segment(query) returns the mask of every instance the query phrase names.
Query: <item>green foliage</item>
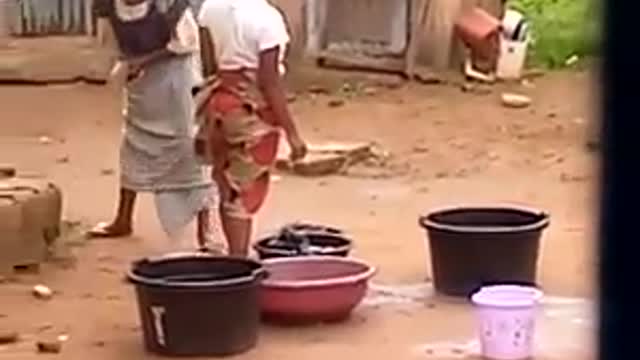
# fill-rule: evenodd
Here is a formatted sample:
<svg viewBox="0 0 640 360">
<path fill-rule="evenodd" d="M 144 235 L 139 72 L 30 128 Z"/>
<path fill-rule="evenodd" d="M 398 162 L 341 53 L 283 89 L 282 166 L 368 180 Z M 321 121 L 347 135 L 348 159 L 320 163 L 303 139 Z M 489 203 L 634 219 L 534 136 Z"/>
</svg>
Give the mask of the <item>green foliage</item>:
<svg viewBox="0 0 640 360">
<path fill-rule="evenodd" d="M 533 32 L 530 59 L 534 64 L 554 68 L 562 66 L 569 57 L 576 55 L 582 58 L 597 54 L 600 34 L 600 12 L 596 0 L 511 0 L 507 2 L 508 6 L 523 13 L 531 23 Z"/>
</svg>

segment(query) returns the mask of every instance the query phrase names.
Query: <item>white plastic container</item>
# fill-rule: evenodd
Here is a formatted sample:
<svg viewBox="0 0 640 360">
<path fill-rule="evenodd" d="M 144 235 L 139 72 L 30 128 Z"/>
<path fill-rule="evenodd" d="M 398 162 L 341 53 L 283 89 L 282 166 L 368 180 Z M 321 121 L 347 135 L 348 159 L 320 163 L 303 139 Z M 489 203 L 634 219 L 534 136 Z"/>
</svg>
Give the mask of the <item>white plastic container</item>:
<svg viewBox="0 0 640 360">
<path fill-rule="evenodd" d="M 487 359 L 496 360 L 524 360 L 533 358 L 534 352 L 534 345 L 537 311 L 543 293 L 535 288 L 527 287 L 506 285 L 487 287 L 472 296 L 472 301 L 476 309 L 478 321 L 478 327 L 482 356 Z"/>
<path fill-rule="evenodd" d="M 502 37 L 500 44 L 500 52 L 497 65 L 496 75 L 499 79 L 508 80 L 513 80 L 520 79 L 524 68 L 527 54 L 529 39 L 527 38 L 522 41 L 513 41 Z"/>
<path fill-rule="evenodd" d="M 504 36 L 510 39 L 512 39 L 520 23 L 524 21 L 524 16 L 519 12 L 515 10 L 511 9 L 507 9 L 502 20 L 502 24 L 503 32 Z"/>
</svg>

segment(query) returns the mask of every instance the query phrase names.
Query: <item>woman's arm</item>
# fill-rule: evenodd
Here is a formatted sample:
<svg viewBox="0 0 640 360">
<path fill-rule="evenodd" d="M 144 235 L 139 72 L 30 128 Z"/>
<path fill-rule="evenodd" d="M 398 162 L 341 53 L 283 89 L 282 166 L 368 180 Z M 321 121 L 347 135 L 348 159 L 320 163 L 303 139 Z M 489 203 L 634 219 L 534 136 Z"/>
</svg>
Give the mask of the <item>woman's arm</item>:
<svg viewBox="0 0 640 360">
<path fill-rule="evenodd" d="M 280 126 L 283 128 L 292 151 L 291 156 L 292 160 L 298 160 L 304 157 L 307 151 L 306 146 L 300 135 L 288 109 L 283 83 L 279 70 L 279 60 L 280 46 L 263 51 L 259 54 L 258 79 L 258 85 L 264 97 L 274 114 Z"/>
<path fill-rule="evenodd" d="M 132 72 L 136 72 L 149 65 L 153 63 L 161 61 L 179 55 L 166 48 L 162 48 L 141 56 L 129 57 L 125 57 L 121 59 L 126 61 L 131 68 Z"/>
<path fill-rule="evenodd" d="M 102 51 L 103 56 L 105 56 L 108 66 L 110 66 L 110 81 L 114 81 L 114 77 L 119 77 L 119 74 L 122 68 L 120 59 L 123 57 L 118 43 L 115 37 L 114 31 L 108 17 L 101 16 L 96 19 L 96 44 Z M 128 69 L 127 79 L 130 79 L 134 77 Z"/>
<path fill-rule="evenodd" d="M 119 47 L 115 38 L 114 31 L 110 22 L 107 17 L 98 17 L 96 21 L 96 45 L 106 50 L 115 55 L 120 53 Z"/>
<path fill-rule="evenodd" d="M 208 29 L 204 27 L 200 27 L 199 30 L 200 45 L 201 57 L 201 61 L 203 73 L 203 77 L 206 79 L 215 74 L 217 70 L 217 64 L 215 54 L 215 49 L 212 37 Z"/>
</svg>

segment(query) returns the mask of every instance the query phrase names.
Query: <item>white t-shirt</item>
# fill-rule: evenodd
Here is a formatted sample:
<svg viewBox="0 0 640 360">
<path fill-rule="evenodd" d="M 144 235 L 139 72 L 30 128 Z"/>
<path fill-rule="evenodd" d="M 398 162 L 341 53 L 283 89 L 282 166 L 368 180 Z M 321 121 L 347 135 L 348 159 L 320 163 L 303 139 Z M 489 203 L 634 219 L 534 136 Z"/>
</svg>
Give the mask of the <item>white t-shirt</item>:
<svg viewBox="0 0 640 360">
<path fill-rule="evenodd" d="M 284 56 L 286 47 L 290 40 L 283 17 L 279 11 L 265 0 L 206 0 L 202 6 L 198 18 L 199 25 L 208 30 L 213 40 L 217 65 L 220 70 L 233 70 L 246 69 L 257 70 L 260 52 L 278 47 L 280 48 L 280 73 L 284 74 Z"/>
</svg>

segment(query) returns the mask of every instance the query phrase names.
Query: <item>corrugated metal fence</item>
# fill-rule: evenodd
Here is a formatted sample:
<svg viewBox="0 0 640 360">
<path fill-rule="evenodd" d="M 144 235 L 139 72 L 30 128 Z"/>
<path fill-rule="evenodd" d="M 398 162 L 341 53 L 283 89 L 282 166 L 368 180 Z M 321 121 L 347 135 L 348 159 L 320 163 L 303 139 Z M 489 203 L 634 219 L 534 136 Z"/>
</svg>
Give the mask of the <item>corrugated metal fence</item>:
<svg viewBox="0 0 640 360">
<path fill-rule="evenodd" d="M 82 34 L 86 32 L 88 28 L 87 22 L 91 21 L 90 10 L 91 0 L 16 0 L 15 10 L 14 34 L 26 36 L 43 35 L 66 34 Z"/>
<path fill-rule="evenodd" d="M 0 0 L 3 1 L 13 2 L 12 6 L 7 6 L 13 13 L 13 18 L 12 31 L 15 35 L 24 36 L 65 35 L 76 35 L 89 33 L 93 32 L 95 21 L 91 15 L 91 5 L 94 0 Z M 199 9 L 204 0 L 189 0 L 195 10 Z M 161 7 L 165 7 L 174 0 L 155 0 Z"/>
</svg>

